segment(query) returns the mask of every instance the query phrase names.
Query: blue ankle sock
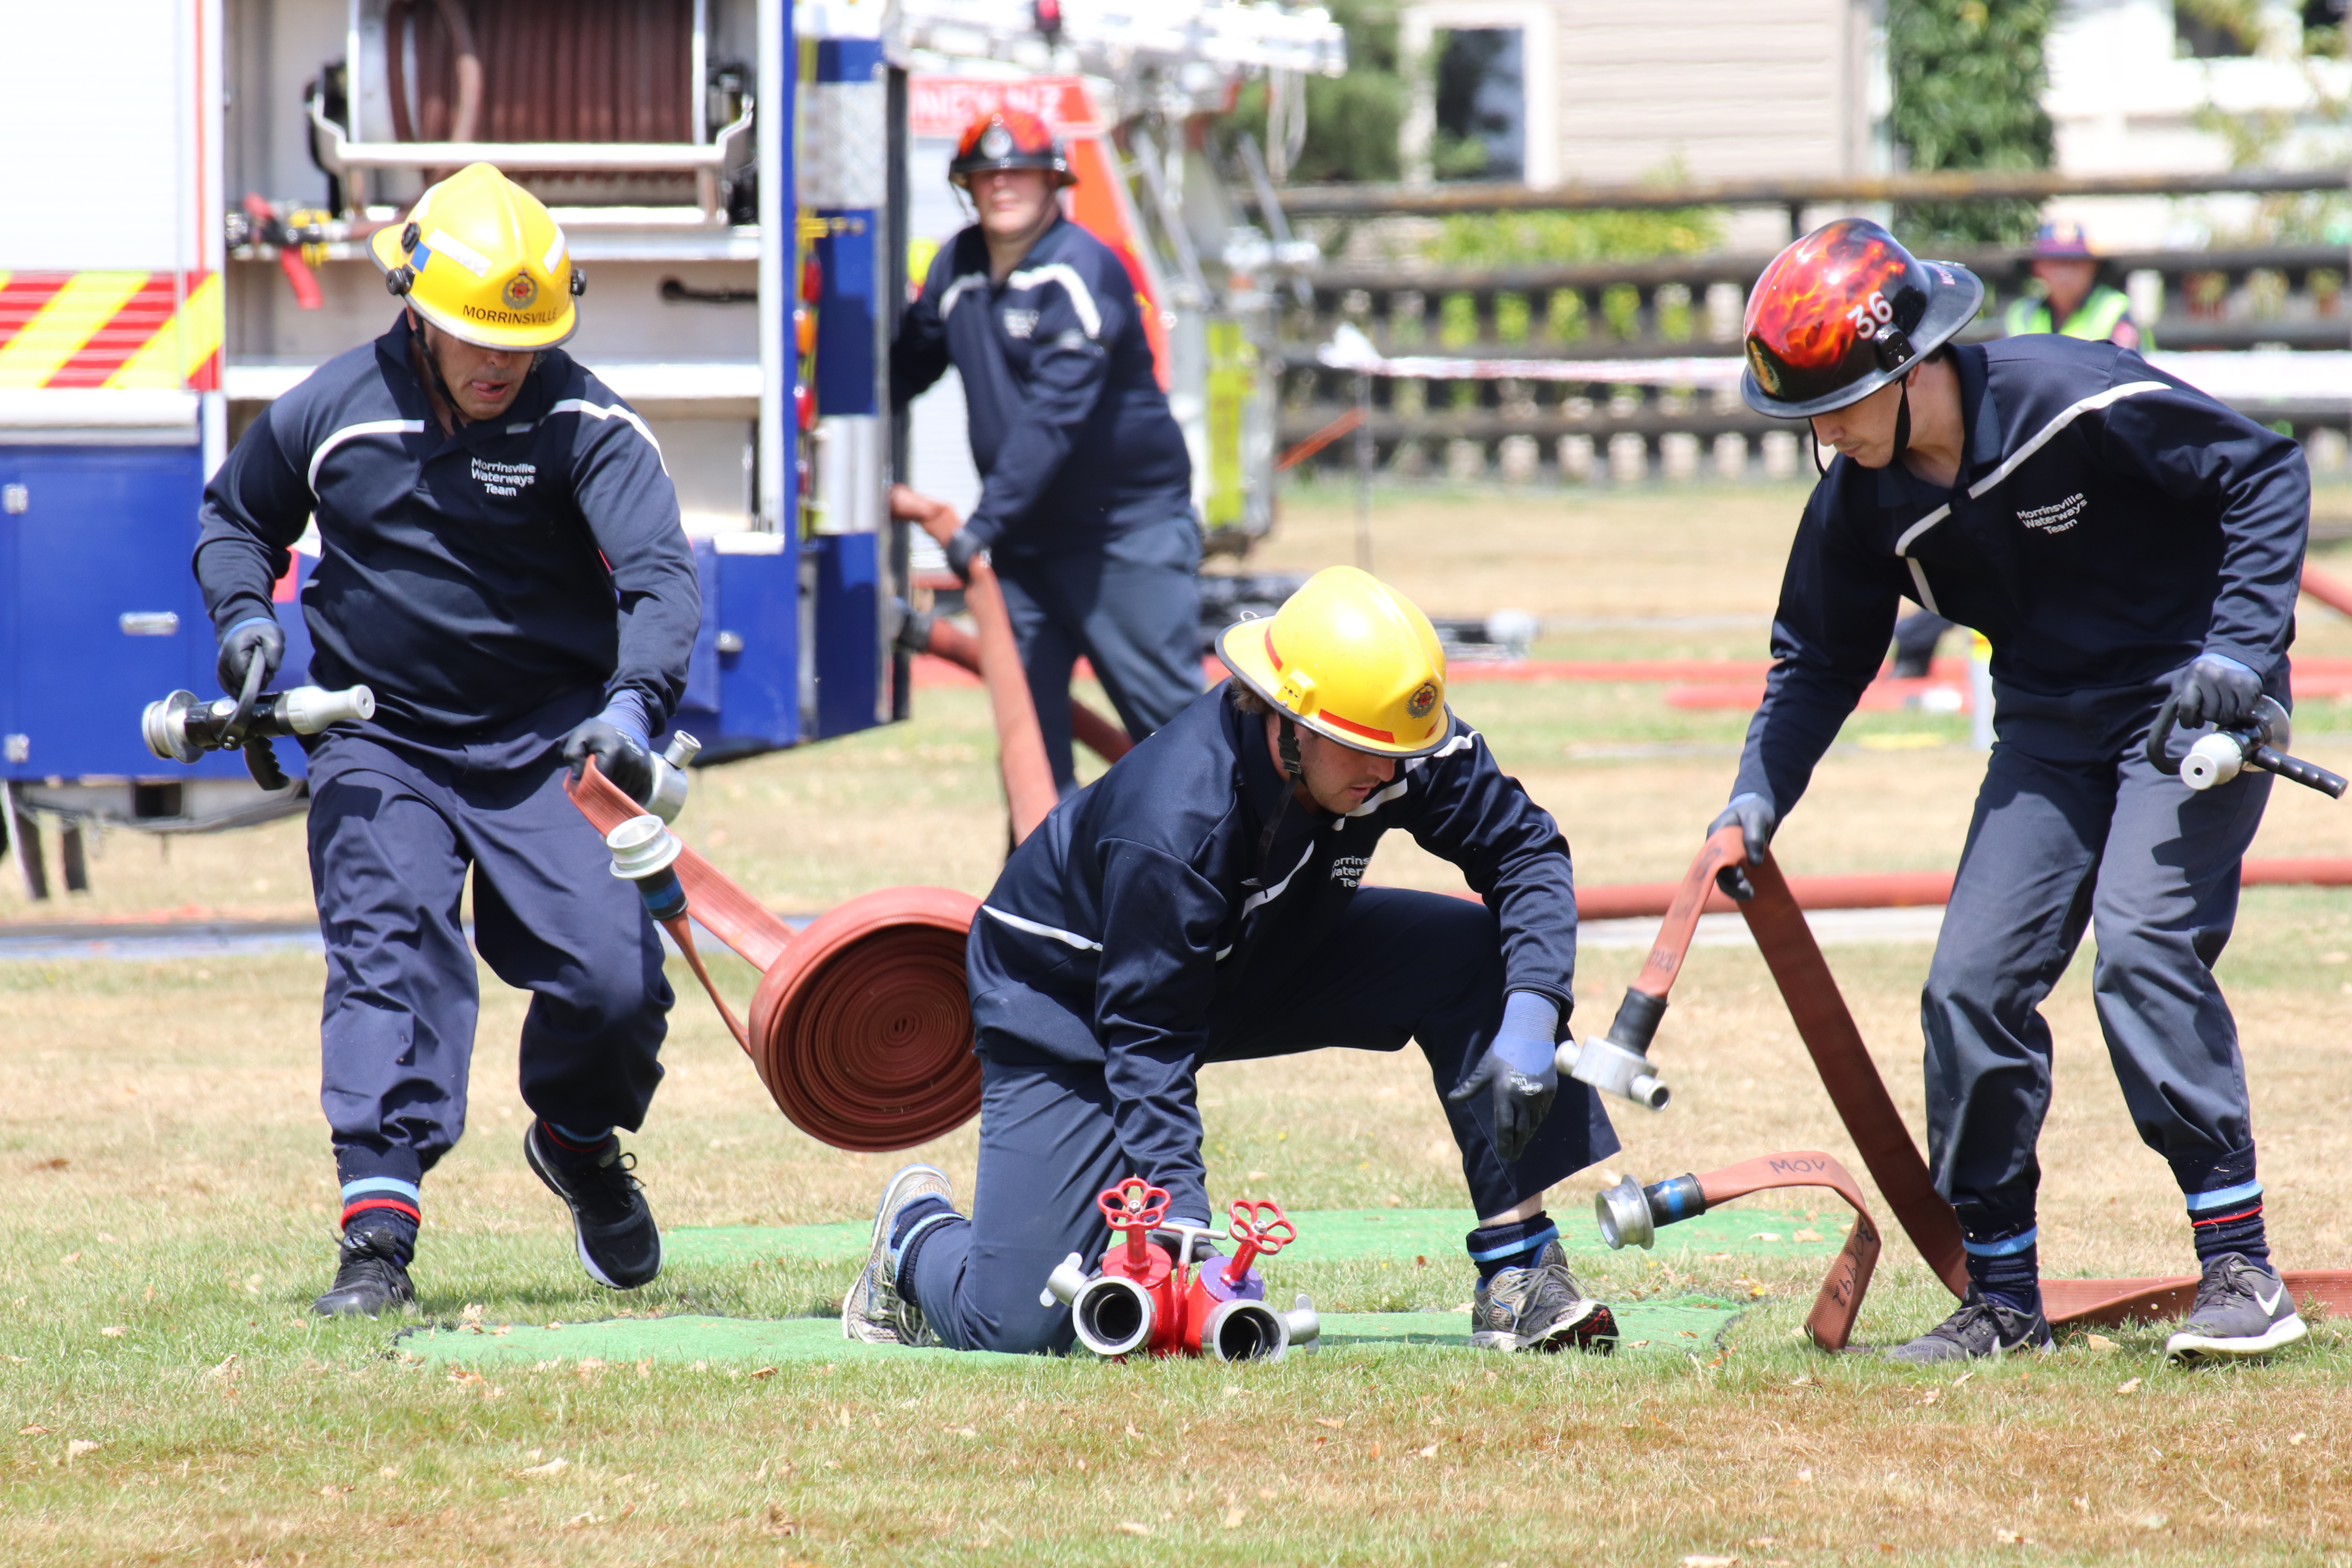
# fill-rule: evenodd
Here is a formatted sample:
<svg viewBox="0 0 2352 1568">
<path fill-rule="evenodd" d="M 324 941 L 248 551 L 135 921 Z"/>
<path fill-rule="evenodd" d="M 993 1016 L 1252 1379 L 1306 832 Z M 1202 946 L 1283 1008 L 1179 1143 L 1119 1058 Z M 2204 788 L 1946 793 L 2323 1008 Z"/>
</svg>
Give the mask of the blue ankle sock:
<svg viewBox="0 0 2352 1568">
<path fill-rule="evenodd" d="M 1979 1295 L 2011 1310 L 2030 1315 L 2039 1310 L 2038 1227 L 2029 1216 L 2021 1227 L 2014 1222 L 1973 1225 L 1963 1215 L 1962 1225 L 1968 1274 Z"/>
<path fill-rule="evenodd" d="M 2226 1253 L 2238 1253 L 2260 1262 L 2269 1258 L 2260 1182 L 2255 1179 L 2254 1151 L 2250 1147 L 2210 1164 L 2200 1163 L 2185 1171 L 2176 1163 L 2175 1173 L 2181 1184 L 2198 1258 L 2201 1266 Z"/>
<path fill-rule="evenodd" d="M 1465 1236 L 1465 1247 L 1483 1283 L 1505 1268 L 1531 1267 L 1545 1246 L 1559 1238 L 1558 1228 L 1542 1211 L 1525 1220 L 1503 1223 L 1476 1228 Z"/>
<path fill-rule="evenodd" d="M 613 1137 L 613 1129 L 609 1126 L 594 1131 L 578 1131 L 562 1127 L 541 1117 L 540 1127 L 552 1157 L 568 1170 L 577 1170 L 594 1166 L 604 1154 Z"/>
<path fill-rule="evenodd" d="M 932 1215 L 952 1213 L 951 1205 L 944 1199 L 934 1194 L 926 1194 L 901 1205 L 893 1215 L 888 1242 L 889 1248 L 895 1253 L 904 1246 L 909 1233 L 917 1223 Z"/>
<path fill-rule="evenodd" d="M 392 1245 L 404 1268 L 413 1259 L 421 1220 L 421 1195 L 417 1184 L 394 1177 L 374 1176 L 342 1183 L 341 1228 L 347 1236 L 368 1231 Z"/>
<path fill-rule="evenodd" d="M 927 1241 L 948 1227 L 945 1221 L 961 1218 L 946 1200 L 935 1194 L 924 1194 L 902 1205 L 894 1216 L 888 1247 L 891 1257 L 891 1277 L 897 1289 L 903 1296 L 909 1291 L 917 1260 Z M 937 1220 L 941 1223 L 925 1225 L 926 1220 Z"/>
</svg>

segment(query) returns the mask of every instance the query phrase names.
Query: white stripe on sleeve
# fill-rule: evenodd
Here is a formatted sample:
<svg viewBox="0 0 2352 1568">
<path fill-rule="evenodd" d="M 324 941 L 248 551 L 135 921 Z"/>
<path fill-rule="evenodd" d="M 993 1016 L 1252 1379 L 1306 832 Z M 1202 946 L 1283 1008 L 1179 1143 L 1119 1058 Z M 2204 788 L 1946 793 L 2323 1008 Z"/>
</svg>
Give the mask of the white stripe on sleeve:
<svg viewBox="0 0 2352 1568">
<path fill-rule="evenodd" d="M 328 456 L 340 446 L 351 440 L 372 436 L 422 433 L 425 427 L 423 421 L 392 419 L 362 422 L 331 432 L 313 452 L 308 467 L 307 484 L 315 500 L 318 493 L 318 479 L 320 468 Z"/>
<path fill-rule="evenodd" d="M 1102 323 L 1099 310 L 1076 269 L 1066 263 L 1049 263 L 1039 267 L 1012 273 L 1006 280 L 1010 288 L 1029 289 L 1056 282 L 1064 288 L 1089 339 L 1099 340 Z"/>
</svg>

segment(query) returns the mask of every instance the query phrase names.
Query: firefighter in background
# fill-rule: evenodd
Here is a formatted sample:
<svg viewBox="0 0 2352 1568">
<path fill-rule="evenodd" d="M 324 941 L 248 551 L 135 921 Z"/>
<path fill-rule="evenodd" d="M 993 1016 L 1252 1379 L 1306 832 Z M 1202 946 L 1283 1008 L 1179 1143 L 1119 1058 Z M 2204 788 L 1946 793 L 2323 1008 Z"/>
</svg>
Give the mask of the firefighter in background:
<svg viewBox="0 0 2352 1568">
<path fill-rule="evenodd" d="M 558 347 L 574 331 L 582 279 L 547 208 L 488 164 L 474 164 L 424 193 L 405 223 L 376 231 L 370 250 L 404 309 L 382 338 L 331 360 L 261 413 L 205 489 L 194 565 L 219 637 L 218 679 L 234 694 L 256 662 L 273 672 L 285 650 L 271 593 L 314 511 L 320 555 L 302 595 L 317 682 L 373 689 L 376 715 L 309 739 L 309 853 L 326 956 L 321 1092 L 343 1197 L 341 1265 L 317 1311 L 373 1316 L 409 1301 L 424 1176 L 461 1136 L 478 1007 L 476 961 L 458 917 L 471 871 L 475 949 L 501 980 L 534 992 L 519 1047 L 528 1164 L 571 1209 L 580 1261 L 599 1283 L 625 1289 L 656 1277 L 661 1238 L 614 1129 L 639 1127 L 656 1087 L 669 1005 L 660 940 L 632 884 L 612 878 L 602 839 L 566 799 L 563 777 L 593 755 L 616 785 L 643 799 L 653 784 L 648 744 L 681 695 L 700 609 L 696 571 L 660 452 L 640 417 Z"/>
<path fill-rule="evenodd" d="M 1748 304 L 1745 399 L 1761 413 L 1810 419 L 1814 439 L 1840 452 L 1811 497 L 1793 543 L 1773 627 L 1774 664 L 1719 828 L 1737 823 L 1757 861 L 1877 669 L 1901 598 L 1949 615 L 1990 638 L 1997 733 L 1921 1001 L 1930 1171 L 1961 1225 L 1970 1288 L 1958 1311 L 1892 1355 L 1911 1363 L 1969 1359 L 2050 1344 L 2038 1289 L 2037 1142 L 2051 1094 L 2053 1035 L 2040 1010 L 2089 928 L 2098 944 L 2092 990 L 2101 1029 L 2136 1129 L 2179 1184 L 2201 1276 L 2191 1311 L 2167 1342 L 2174 1357 L 2262 1355 L 2304 1337 L 2304 1325 L 2269 1257 L 2246 1079 L 2234 1023 L 2213 971 L 2235 921 L 2242 858 L 2262 819 L 2272 778 L 2255 771 L 2201 793 L 2154 767 L 2145 743 L 2168 697 L 2184 728 L 2243 723 L 2264 695 L 2290 702 L 2288 648 L 2309 514 L 2309 477 L 2299 447 L 2112 343 L 2043 334 L 1953 348 L 1983 298 L 1981 284 L 1960 267 L 1916 259 L 1874 223 L 1847 218 L 1800 239 L 1767 268 Z"/>
<path fill-rule="evenodd" d="M 1181 712 L 1202 690 L 1197 573 L 1201 544 L 1187 447 L 1158 383 L 1136 288 L 1118 256 L 1062 212 L 1057 191 L 1076 182 L 1063 147 L 1036 115 L 1005 109 L 981 115 L 962 136 L 949 177 L 970 195 L 978 218 L 940 250 L 891 349 L 892 400 L 901 409 L 953 365 L 961 378 L 973 459 L 984 484 L 978 502 L 945 550 L 959 577 L 985 552 L 1001 582 L 1057 786 L 1066 795 L 1075 785 L 1067 689 L 1076 658 L 1087 657 L 1130 736 L 1139 741 Z"/>
<path fill-rule="evenodd" d="M 2080 340 L 2109 342 L 2125 348 L 2145 351 L 2154 347 L 2130 317 L 2130 300 L 2125 292 L 2100 279 L 2101 264 L 2083 226 L 2074 223 L 2046 223 L 2041 226 L 2033 247 L 2030 271 L 2041 288 L 2012 301 L 2003 313 L 2003 331 L 2008 336 L 2053 332 Z"/>
<path fill-rule="evenodd" d="M 1197 700 L 1090 788 L 1066 799 L 1014 851 L 971 927 L 967 961 L 982 1083 L 976 1194 L 969 1219 L 954 1211 L 947 1177 L 931 1165 L 906 1166 L 884 1188 L 866 1268 L 844 1302 L 844 1333 L 859 1341 L 1027 1352 L 1067 1351 L 1075 1335 L 1069 1309 L 1038 1296 L 1048 1274 L 1071 1251 L 1096 1257 L 1108 1238 L 1096 1194 L 1130 1174 L 1167 1189 L 1171 1225 L 1212 1217 L 1194 1078 L 1201 1065 L 1341 1047 L 1391 1051 L 1417 1043 L 1443 1104 L 1477 1224 L 1465 1241 L 1477 1274 L 1470 1343 L 1507 1352 L 1613 1346 L 1614 1317 L 1578 1286 L 1544 1205 L 1545 1191 L 1620 1146 L 1592 1089 L 1557 1079 L 1553 1050 L 1567 1030 L 1577 945 L 1570 851 L 1557 826 L 1444 701 L 1444 658 L 1428 619 L 1399 593 L 1350 566 L 1318 573 L 1270 620 L 1240 622 L 1218 641 L 1233 679 Z M 1394 829 L 1456 865 L 1483 901 L 1359 884 L 1382 835 Z M 1308 1100 L 1296 1109 L 1310 1135 L 1323 1109 Z"/>
</svg>

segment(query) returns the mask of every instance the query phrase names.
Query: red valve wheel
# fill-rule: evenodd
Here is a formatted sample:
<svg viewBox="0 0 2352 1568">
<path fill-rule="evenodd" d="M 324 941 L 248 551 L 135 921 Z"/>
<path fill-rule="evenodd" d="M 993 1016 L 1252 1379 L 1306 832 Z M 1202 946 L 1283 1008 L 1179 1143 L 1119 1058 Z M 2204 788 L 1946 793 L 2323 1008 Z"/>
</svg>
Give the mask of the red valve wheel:
<svg viewBox="0 0 2352 1568">
<path fill-rule="evenodd" d="M 1130 1178 L 1098 1194 L 1097 1205 L 1108 1226 L 1115 1230 L 1147 1230 L 1161 1223 L 1171 1196 L 1166 1191 L 1137 1178 Z"/>
<path fill-rule="evenodd" d="M 1163 1219 L 1170 1196 L 1168 1191 L 1132 1176 L 1098 1194 L 1097 1205 L 1111 1230 L 1125 1233 L 1126 1271 L 1132 1276 L 1149 1276 L 1150 1284 L 1164 1275 L 1164 1267 L 1154 1263 L 1148 1233 Z M 1111 1259 L 1107 1253 L 1104 1267 L 1110 1268 Z"/>
<path fill-rule="evenodd" d="M 1237 1245 L 1236 1252 L 1223 1273 L 1228 1284 L 1239 1285 L 1258 1256 L 1272 1256 L 1297 1238 L 1295 1227 L 1273 1200 L 1236 1199 L 1228 1207 L 1232 1223 L 1228 1234 Z"/>
</svg>

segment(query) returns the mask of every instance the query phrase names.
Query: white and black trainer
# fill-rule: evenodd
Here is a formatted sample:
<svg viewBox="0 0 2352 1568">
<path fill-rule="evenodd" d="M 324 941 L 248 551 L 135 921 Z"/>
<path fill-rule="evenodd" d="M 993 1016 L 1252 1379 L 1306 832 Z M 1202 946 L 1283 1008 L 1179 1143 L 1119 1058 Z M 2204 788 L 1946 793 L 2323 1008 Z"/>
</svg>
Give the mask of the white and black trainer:
<svg viewBox="0 0 2352 1568">
<path fill-rule="evenodd" d="M 614 1289 L 633 1289 L 656 1279 L 664 1259 L 660 1234 L 634 1171 L 635 1155 L 622 1152 L 617 1135 L 613 1135 L 590 1153 L 567 1159 L 550 1141 L 543 1121 L 535 1119 L 525 1138 L 526 1162 L 543 1183 L 565 1203 L 573 1219 L 578 1258 L 593 1279 Z"/>
<path fill-rule="evenodd" d="M 2047 1321 L 2039 1310 L 2026 1314 L 1989 1300 L 1971 1289 L 1958 1309 L 1926 1335 L 1884 1352 L 1887 1359 L 1906 1363 L 1936 1363 L 1997 1357 L 2020 1352 L 2046 1352 L 2053 1346 Z"/>
<path fill-rule="evenodd" d="M 1606 1354 L 1615 1350 L 1619 1334 L 1612 1311 L 1603 1303 L 1587 1297 L 1569 1268 L 1563 1247 L 1554 1239 L 1539 1251 L 1532 1267 L 1503 1268 L 1478 1285 L 1473 1302 L 1471 1345 L 1473 1349 L 1543 1353 L 1574 1348 Z"/>
<path fill-rule="evenodd" d="M 929 1164 L 915 1163 L 899 1169 L 886 1184 L 877 1205 L 866 1263 L 845 1296 L 840 1319 L 844 1338 L 866 1343 L 934 1346 L 941 1342 L 929 1329 L 919 1305 L 897 1292 L 897 1252 L 891 1244 L 898 1213 L 909 1203 L 928 1197 L 940 1202 L 940 1215 L 917 1221 L 917 1229 L 929 1225 L 933 1217 L 944 1220 L 952 1213 L 952 1186 L 946 1173 Z"/>
<path fill-rule="evenodd" d="M 2166 1342 L 2167 1357 L 2183 1362 L 2212 1358 L 2246 1358 L 2265 1355 L 2304 1339 L 2308 1331 L 2283 1279 L 2271 1265 L 2234 1252 L 2218 1255 L 2206 1265 L 2189 1315 Z"/>
</svg>

